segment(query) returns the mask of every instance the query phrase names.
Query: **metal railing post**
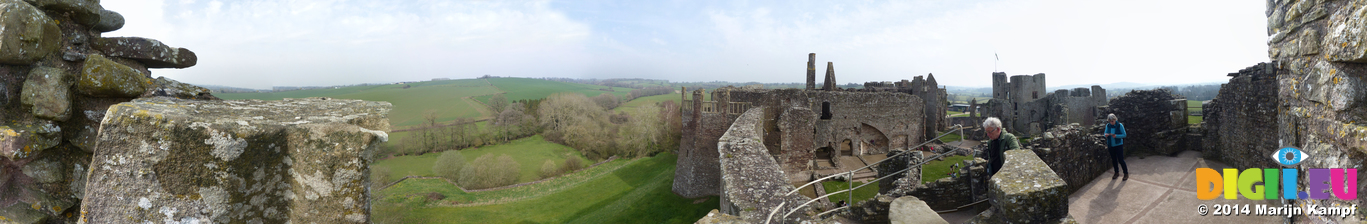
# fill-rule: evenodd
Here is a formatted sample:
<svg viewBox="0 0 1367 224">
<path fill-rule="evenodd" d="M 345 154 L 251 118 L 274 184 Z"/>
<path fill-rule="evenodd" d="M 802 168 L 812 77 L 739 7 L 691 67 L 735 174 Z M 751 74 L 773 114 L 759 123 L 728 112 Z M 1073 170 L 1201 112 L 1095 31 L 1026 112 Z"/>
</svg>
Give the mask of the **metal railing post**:
<svg viewBox="0 0 1367 224">
<path fill-rule="evenodd" d="M 779 219 L 783 220 L 793 213 L 817 201 L 839 193 L 847 193 L 847 205 L 817 214 L 818 217 L 837 211 L 844 209 L 849 209 L 853 204 L 852 196 L 855 189 L 861 188 L 876 183 L 894 175 L 909 171 L 919 167 L 929 162 L 966 148 L 962 148 L 964 139 L 963 134 L 964 126 L 956 124 L 954 130 L 946 132 L 934 138 L 899 153 L 863 167 L 844 172 L 843 175 L 839 173 L 815 180 L 801 186 L 783 195 L 784 197 L 789 196 L 799 191 L 804 188 L 831 178 L 842 176 L 847 177 L 847 189 L 822 195 L 815 198 L 795 207 Z M 920 162 L 899 171 L 890 173 L 886 176 L 874 179 L 873 181 L 861 185 L 857 187 L 853 186 L 853 174 L 857 171 L 870 168 L 875 165 L 880 164 L 903 154 L 911 152 L 912 149 L 921 147 L 935 140 L 945 136 L 957 130 L 960 135 L 960 140 L 958 145 L 954 149 L 938 155 L 930 159 L 924 159 Z M 779 206 L 772 209 L 770 214 L 770 218 L 766 219 L 767 224 L 774 214 L 779 210 L 783 208 L 786 202 L 782 202 Z M 972 178 L 971 167 L 973 163 L 970 159 L 969 177 Z M 973 156 L 970 149 L 970 157 L 974 157 Z M 972 182 L 970 182 L 970 188 L 972 188 Z"/>
</svg>

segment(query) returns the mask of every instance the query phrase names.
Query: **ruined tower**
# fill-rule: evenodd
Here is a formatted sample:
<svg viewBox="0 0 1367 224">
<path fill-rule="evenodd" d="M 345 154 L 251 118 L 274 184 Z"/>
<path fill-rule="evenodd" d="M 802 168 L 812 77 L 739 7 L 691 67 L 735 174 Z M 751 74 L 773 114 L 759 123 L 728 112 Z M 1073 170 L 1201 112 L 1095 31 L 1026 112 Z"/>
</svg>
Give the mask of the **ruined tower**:
<svg viewBox="0 0 1367 224">
<path fill-rule="evenodd" d="M 806 84 L 806 90 L 811 90 L 815 89 L 815 53 L 809 53 L 809 59 L 807 63 Z"/>
<path fill-rule="evenodd" d="M 835 74 L 833 66 L 833 62 L 828 62 L 828 68 L 825 75 L 825 82 L 823 86 L 823 90 L 831 91 L 836 90 L 837 86 L 835 78 Z"/>
</svg>

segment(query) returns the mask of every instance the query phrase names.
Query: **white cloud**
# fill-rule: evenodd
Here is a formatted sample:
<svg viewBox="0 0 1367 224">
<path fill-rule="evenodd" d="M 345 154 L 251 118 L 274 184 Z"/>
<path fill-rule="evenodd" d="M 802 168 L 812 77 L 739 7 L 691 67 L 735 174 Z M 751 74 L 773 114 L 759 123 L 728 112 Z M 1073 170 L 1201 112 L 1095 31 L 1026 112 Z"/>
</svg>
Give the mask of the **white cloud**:
<svg viewBox="0 0 1367 224">
<path fill-rule="evenodd" d="M 684 62 L 710 65 L 695 73 L 700 80 L 802 82 L 806 53 L 815 52 L 820 62 L 835 61 L 838 80 L 845 82 L 909 79 L 913 76 L 934 73 L 942 85 L 987 86 L 994 66 L 993 52 L 1002 55 L 996 69 L 1014 74 L 1050 73 L 1050 85 L 1126 82 L 1166 83 L 1188 83 L 1226 80 L 1224 74 L 1266 60 L 1261 2 L 1115 1 L 1039 1 L 1004 1 L 957 5 L 938 1 L 894 2 L 867 2 L 849 5 L 835 4 L 812 7 L 834 9 L 829 11 L 775 10 L 766 7 L 738 8 L 709 12 L 710 19 L 722 45 L 705 54 L 715 55 L 714 60 Z"/>
<path fill-rule="evenodd" d="M 525 76 L 536 76 L 573 67 L 578 53 L 584 40 L 589 36 L 588 26 L 571 20 L 548 7 L 546 2 L 510 2 L 488 1 L 463 2 L 317 1 L 251 0 L 247 1 L 171 2 L 161 8 L 170 15 L 148 23 L 161 24 L 155 29 L 139 29 L 133 25 L 159 18 L 129 19 L 129 28 L 110 34 L 149 37 L 196 52 L 200 60 L 197 66 L 181 70 L 155 70 L 153 74 L 193 83 L 265 88 L 274 85 L 330 85 L 429 79 L 435 77 L 472 77 L 485 74 Z"/>
<path fill-rule="evenodd" d="M 143 36 L 195 51 L 200 58 L 199 65 L 184 70 L 164 69 L 153 72 L 186 82 L 264 88 L 273 85 L 327 85 L 418 80 L 440 77 L 472 77 L 486 74 L 531 77 L 641 77 L 688 81 L 803 82 L 807 53 L 817 53 L 819 62 L 835 61 L 838 80 L 845 82 L 906 79 L 933 72 L 942 85 L 986 86 L 994 69 L 1014 74 L 1049 73 L 1049 85 L 1126 82 L 1181 83 L 1224 81 L 1226 73 L 1266 60 L 1264 3 L 1234 0 L 1202 1 L 1157 0 L 1145 1 L 1025 0 L 1011 1 L 852 1 L 818 2 L 795 1 L 647 2 L 449 1 L 257 0 L 227 1 L 129 0 L 103 2 L 105 7 L 122 13 L 128 21 L 124 29 L 103 36 Z"/>
</svg>

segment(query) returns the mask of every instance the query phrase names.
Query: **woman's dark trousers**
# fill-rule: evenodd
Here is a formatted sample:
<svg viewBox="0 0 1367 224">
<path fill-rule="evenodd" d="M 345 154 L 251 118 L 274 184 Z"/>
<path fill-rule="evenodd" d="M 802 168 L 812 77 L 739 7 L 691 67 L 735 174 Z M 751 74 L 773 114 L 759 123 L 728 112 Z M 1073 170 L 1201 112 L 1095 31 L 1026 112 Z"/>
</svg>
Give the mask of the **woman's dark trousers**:
<svg viewBox="0 0 1367 224">
<path fill-rule="evenodd" d="M 1122 169 L 1123 169 L 1125 175 L 1128 175 L 1128 169 L 1126 164 L 1124 160 L 1124 154 L 1123 145 L 1116 146 L 1112 146 L 1108 147 L 1109 151 L 1111 155 L 1112 163 L 1114 169 L 1117 174 L 1121 173 Z"/>
</svg>

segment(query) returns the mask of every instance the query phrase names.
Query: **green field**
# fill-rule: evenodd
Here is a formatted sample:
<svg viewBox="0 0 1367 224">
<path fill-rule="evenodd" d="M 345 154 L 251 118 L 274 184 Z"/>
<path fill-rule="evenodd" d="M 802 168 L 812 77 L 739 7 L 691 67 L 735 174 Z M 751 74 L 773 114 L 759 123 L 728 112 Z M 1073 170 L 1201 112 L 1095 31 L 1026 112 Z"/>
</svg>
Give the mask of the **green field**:
<svg viewBox="0 0 1367 224">
<path fill-rule="evenodd" d="M 658 95 L 638 98 L 620 105 L 612 110 L 612 113 L 625 112 L 634 116 L 637 108 L 644 105 L 650 105 L 661 102 L 668 101 L 673 101 L 677 105 L 681 103 L 680 95 L 676 94 L 666 94 L 662 95 Z"/>
<path fill-rule="evenodd" d="M 491 78 L 487 81 L 504 92 L 505 97 L 510 101 L 514 101 L 528 99 L 542 99 L 556 93 L 569 92 L 580 93 L 588 97 L 592 97 L 605 93 L 610 93 L 622 97 L 629 93 L 634 89 L 618 87 L 612 87 L 613 91 L 611 92 L 599 90 L 610 87 L 594 85 L 553 81 L 539 79 L 521 78 Z M 487 104 L 489 99 L 493 95 L 487 95 L 473 98 Z"/>
<path fill-rule="evenodd" d="M 1202 105 L 1203 101 L 1187 101 L 1187 108 L 1189 112 L 1199 112 L 1203 111 Z M 1188 124 L 1200 124 L 1203 120 L 1203 116 L 1192 116 L 1188 115 Z"/>
<path fill-rule="evenodd" d="M 356 99 L 372 101 L 388 101 L 394 106 L 388 116 L 391 124 L 396 129 L 422 125 L 425 113 L 436 113 L 438 122 L 448 122 L 458 118 L 476 118 L 492 116 L 491 112 L 475 102 L 461 98 L 499 93 L 498 89 L 479 79 L 465 79 L 388 85 L 341 87 L 333 89 L 319 89 L 261 93 L 215 93 L 217 97 L 230 100 L 242 99 L 278 100 L 286 98 L 325 97 L 344 99 Z M 406 84 L 410 88 L 403 88 Z"/>
<path fill-rule="evenodd" d="M 471 148 L 460 150 L 464 159 L 468 162 L 472 162 L 481 155 L 490 154 L 497 156 L 501 154 L 506 154 L 512 157 L 520 166 L 520 172 L 519 183 L 539 180 L 539 170 L 545 160 L 553 160 L 558 164 L 562 164 L 568 154 L 582 160 L 587 164 L 593 163 L 584 158 L 579 151 L 569 147 L 544 140 L 539 134 L 535 136 L 514 140 L 504 144 L 475 148 Z M 440 153 L 428 153 L 423 155 L 405 156 L 396 157 L 376 162 L 372 166 L 389 168 L 394 176 L 406 176 L 410 175 L 423 176 L 435 176 L 432 172 L 433 165 Z"/>
<path fill-rule="evenodd" d="M 509 189 L 467 193 L 436 181 L 407 181 L 381 191 L 382 199 L 374 206 L 378 208 L 390 208 L 384 212 L 397 212 L 403 215 L 402 223 L 692 223 L 720 205 L 716 196 L 699 199 L 689 199 L 676 196 L 671 190 L 677 156 L 670 153 L 663 153 L 657 156 L 629 160 L 621 159 L 545 182 Z M 440 202 L 422 203 L 422 195 L 429 192 L 438 192 L 448 197 Z M 464 206 L 475 202 L 482 205 Z"/>
<path fill-rule="evenodd" d="M 852 204 L 872 198 L 878 194 L 879 184 L 876 183 L 853 190 L 853 201 L 846 201 L 850 204 Z M 850 183 L 842 181 L 826 181 L 821 183 L 828 194 L 831 193 L 850 188 Z M 844 192 L 846 193 L 835 194 L 828 197 L 831 202 L 837 202 L 841 200 L 850 200 L 849 192 Z M 857 187 L 865 183 L 857 181 L 853 183 L 853 187 Z"/>
<path fill-rule="evenodd" d="M 951 165 L 972 159 L 970 156 L 949 156 L 945 157 L 943 161 L 931 161 L 923 165 L 922 174 L 922 182 L 925 183 L 935 181 L 941 178 L 948 177 L 950 172 L 955 172 L 955 170 L 951 169 Z M 965 166 L 964 164 L 959 166 Z"/>
<path fill-rule="evenodd" d="M 958 141 L 962 139 L 962 137 L 957 133 L 960 133 L 956 131 L 948 134 L 946 134 L 942 132 L 938 132 L 937 136 L 939 136 L 939 134 L 945 134 L 944 136 L 939 138 L 940 141 L 944 143 L 950 143 L 948 142 Z"/>
</svg>

